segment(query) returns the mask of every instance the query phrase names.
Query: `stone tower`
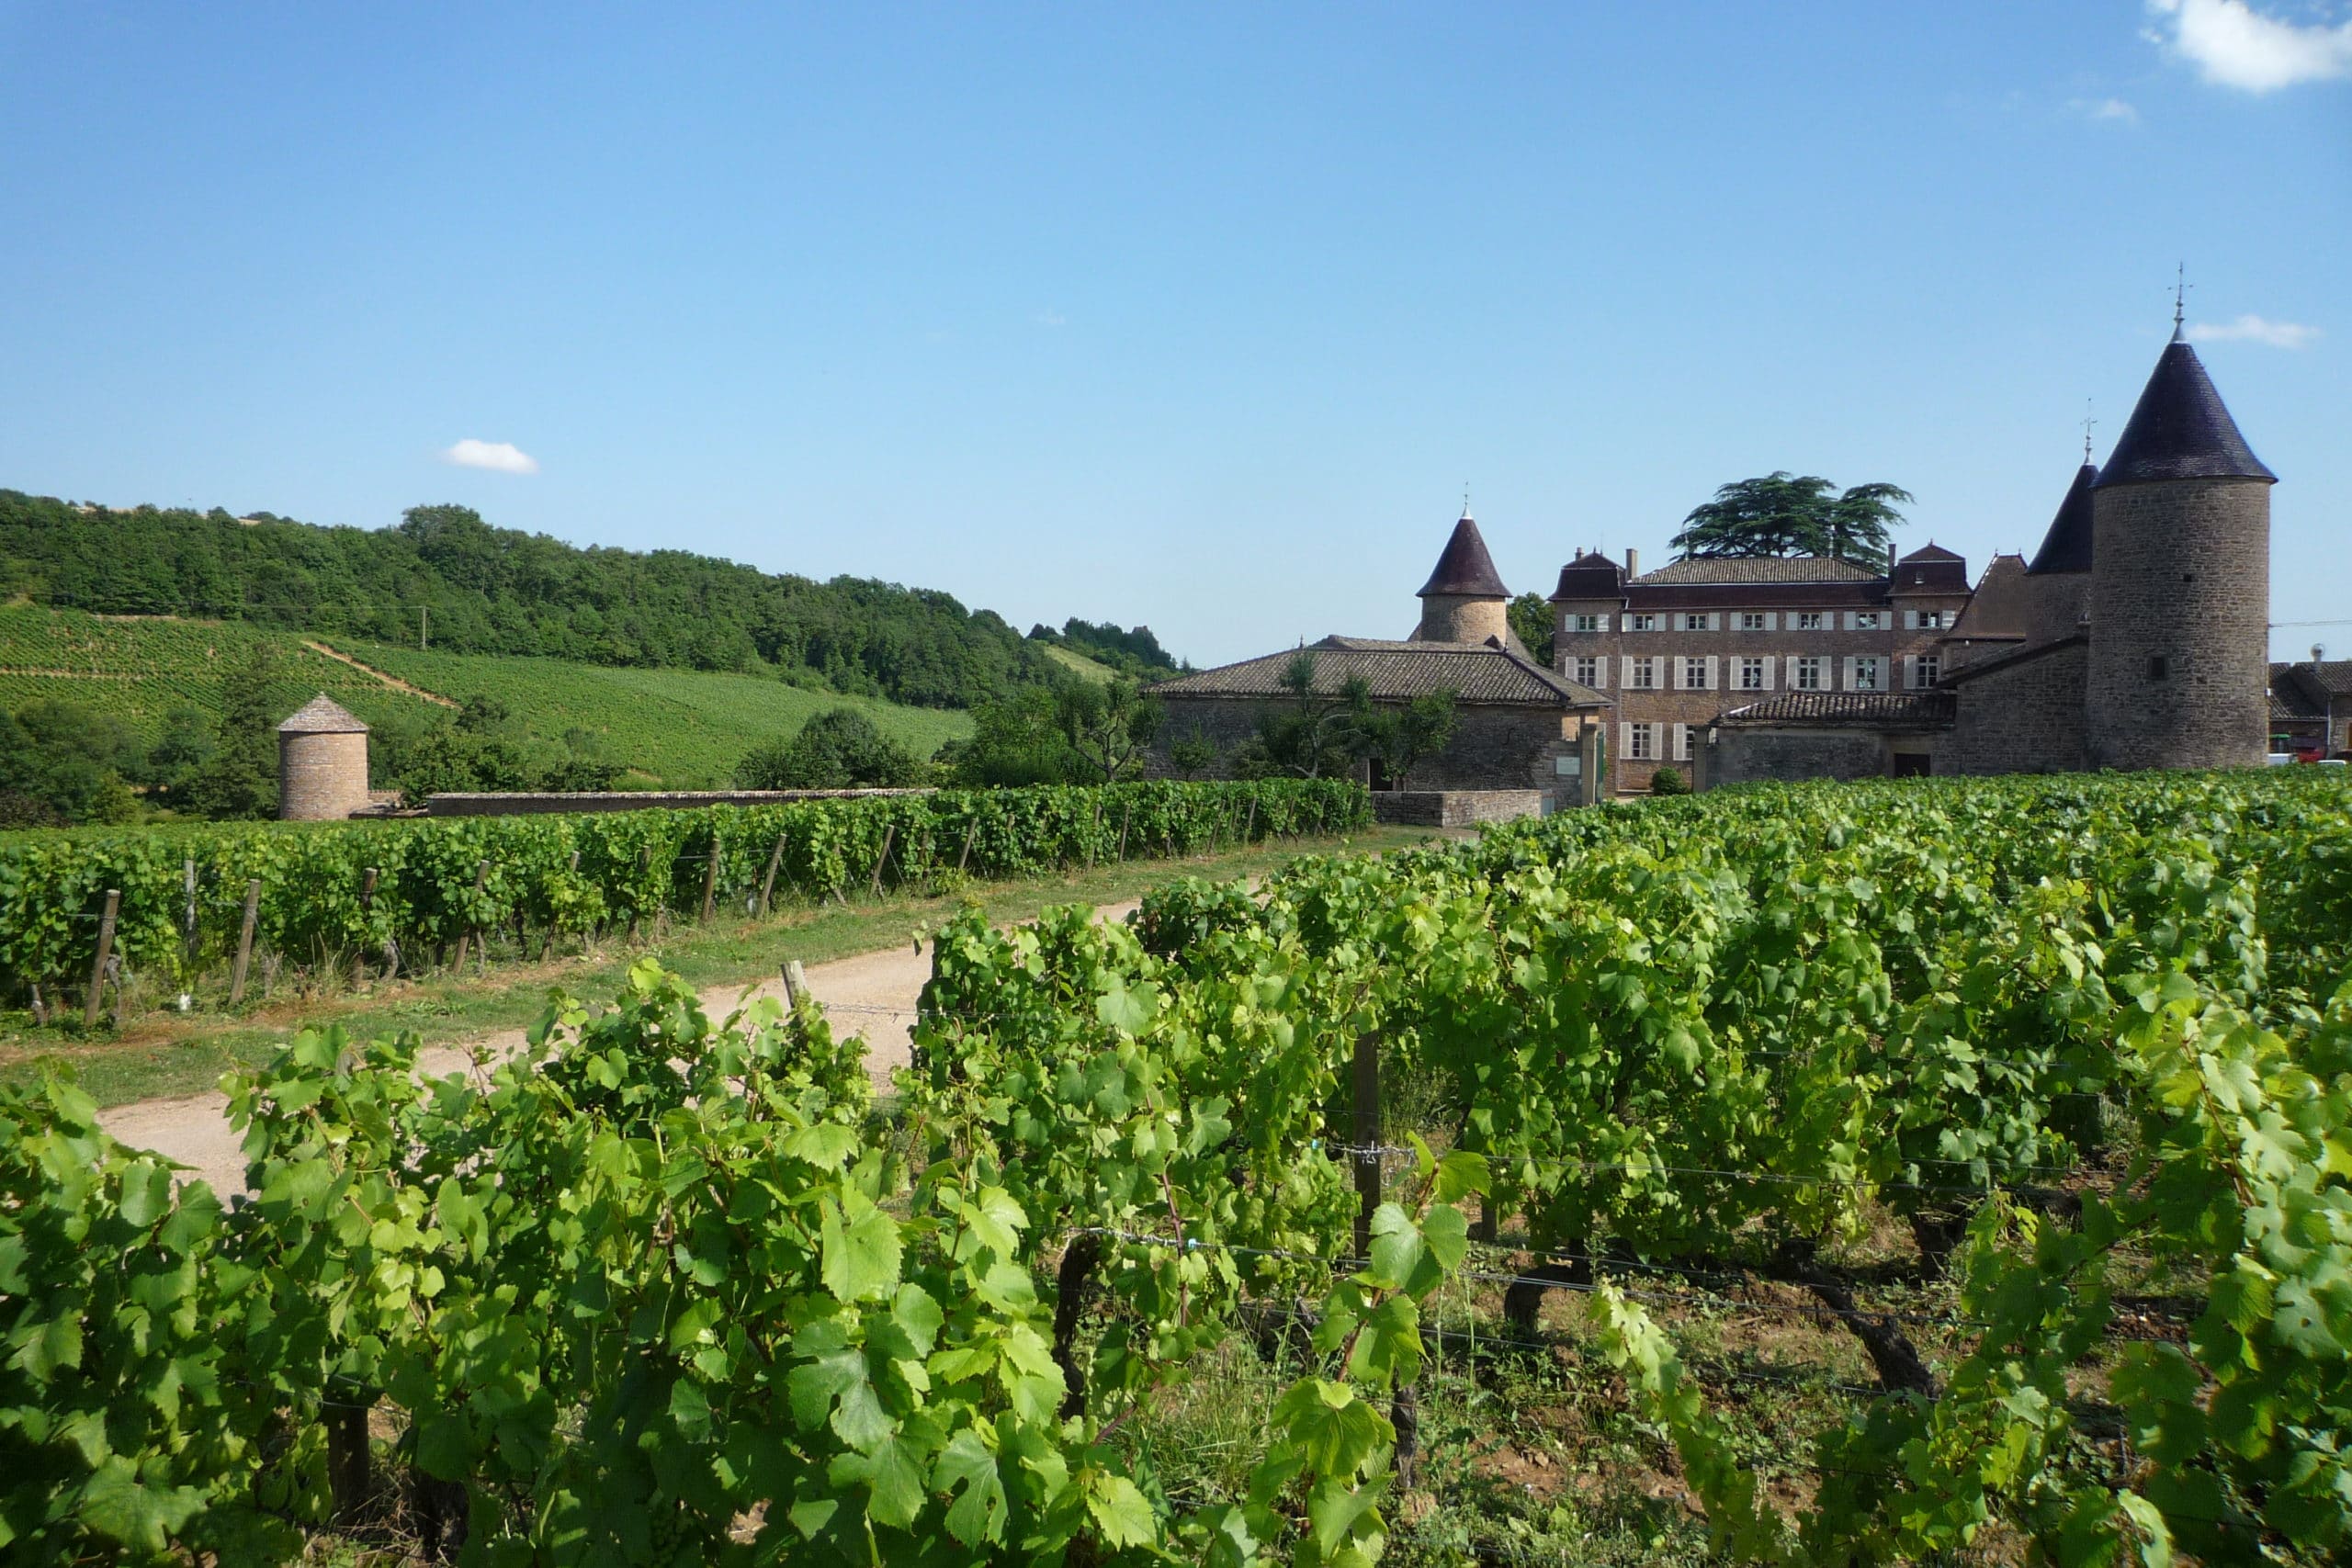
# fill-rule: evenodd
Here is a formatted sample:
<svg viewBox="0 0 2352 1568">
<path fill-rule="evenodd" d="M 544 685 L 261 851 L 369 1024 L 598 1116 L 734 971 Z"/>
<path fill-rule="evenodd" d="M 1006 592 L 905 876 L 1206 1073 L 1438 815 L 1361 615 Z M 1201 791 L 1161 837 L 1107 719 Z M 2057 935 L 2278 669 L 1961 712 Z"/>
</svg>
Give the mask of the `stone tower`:
<svg viewBox="0 0 2352 1568">
<path fill-rule="evenodd" d="M 2197 768 L 2259 765 L 2267 749 L 2269 488 L 2277 479 L 2252 453 L 2177 324 L 2092 491 L 2090 626 L 2085 735 L 2087 765 L 2094 769 Z"/>
<path fill-rule="evenodd" d="M 1510 642 L 1507 610 L 1510 595 L 1497 571 L 1476 523 L 1465 508 L 1430 578 L 1419 592 L 1423 611 L 1413 641 L 1481 643 L 1495 637 Z"/>
<path fill-rule="evenodd" d="M 280 818 L 294 820 L 341 819 L 369 805 L 368 725 L 322 694 L 277 726 L 280 747 Z"/>
</svg>

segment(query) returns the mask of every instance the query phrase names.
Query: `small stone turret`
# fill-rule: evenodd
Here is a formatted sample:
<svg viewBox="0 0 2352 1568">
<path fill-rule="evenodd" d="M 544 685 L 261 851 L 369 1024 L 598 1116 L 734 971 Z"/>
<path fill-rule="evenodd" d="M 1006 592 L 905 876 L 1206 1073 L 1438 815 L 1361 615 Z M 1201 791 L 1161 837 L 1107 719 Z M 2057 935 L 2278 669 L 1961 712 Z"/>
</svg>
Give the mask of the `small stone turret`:
<svg viewBox="0 0 2352 1568">
<path fill-rule="evenodd" d="M 280 819 L 323 820 L 345 818 L 369 805 L 368 725 L 322 694 L 277 726 L 280 747 Z"/>
<path fill-rule="evenodd" d="M 1419 592 L 1423 610 L 1413 641 L 1481 644 L 1492 637 L 1510 642 L 1507 609 L 1510 598 L 1473 518 L 1465 508 L 1428 581 Z"/>
<path fill-rule="evenodd" d="M 2093 769 L 2198 768 L 2260 765 L 2267 749 L 2269 490 L 2277 478 L 2249 449 L 2193 349 L 2178 332 L 2165 350 L 2108 462 L 2091 485 L 2090 637 L 2086 708 L 2086 762 Z"/>
</svg>

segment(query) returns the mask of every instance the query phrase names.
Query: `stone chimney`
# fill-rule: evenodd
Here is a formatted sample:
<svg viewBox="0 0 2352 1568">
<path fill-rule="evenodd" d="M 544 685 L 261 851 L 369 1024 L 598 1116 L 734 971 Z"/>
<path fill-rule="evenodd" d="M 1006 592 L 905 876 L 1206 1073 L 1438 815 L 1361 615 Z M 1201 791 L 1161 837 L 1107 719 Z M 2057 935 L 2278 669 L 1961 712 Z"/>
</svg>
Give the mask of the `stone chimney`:
<svg viewBox="0 0 2352 1568">
<path fill-rule="evenodd" d="M 1629 580 L 1640 575 L 1639 550 L 1634 548 L 1628 548 L 1626 552 L 1626 575 Z"/>
</svg>

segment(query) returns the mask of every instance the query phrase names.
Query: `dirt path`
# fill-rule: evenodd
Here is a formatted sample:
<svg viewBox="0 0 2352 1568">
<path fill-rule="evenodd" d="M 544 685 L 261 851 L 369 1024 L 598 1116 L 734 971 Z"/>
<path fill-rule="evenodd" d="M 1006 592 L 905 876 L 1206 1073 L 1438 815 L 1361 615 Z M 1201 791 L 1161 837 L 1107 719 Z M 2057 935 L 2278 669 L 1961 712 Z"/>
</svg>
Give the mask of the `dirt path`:
<svg viewBox="0 0 2352 1568">
<path fill-rule="evenodd" d="M 381 682 L 388 687 L 448 708 L 458 708 L 461 705 L 451 698 L 414 685 L 320 641 L 304 639 L 302 646 L 322 656 L 344 663 Z"/>
<path fill-rule="evenodd" d="M 869 1044 L 868 1066 L 877 1085 L 887 1084 L 894 1069 L 909 1063 L 916 1001 L 932 968 L 928 948 L 909 945 L 815 965 L 806 971 L 811 991 L 841 1035 L 862 1034 Z M 243 1150 L 227 1120 L 226 1096 L 217 1093 L 130 1102 L 100 1112 L 100 1126 L 125 1145 L 154 1150 L 183 1165 L 223 1196 L 244 1190 Z M 488 1034 L 466 1044 L 428 1047 L 419 1055 L 419 1073 L 427 1077 L 462 1071 L 475 1059 L 493 1060 L 523 1049 L 525 1032 L 514 1029 Z M 722 1018 L 750 999 L 780 994 L 780 981 L 773 980 L 752 987 L 721 986 L 701 992 L 702 1005 L 715 1018 Z M 1133 901 L 1099 908 L 1097 919 L 1117 920 L 1137 907 Z"/>
</svg>

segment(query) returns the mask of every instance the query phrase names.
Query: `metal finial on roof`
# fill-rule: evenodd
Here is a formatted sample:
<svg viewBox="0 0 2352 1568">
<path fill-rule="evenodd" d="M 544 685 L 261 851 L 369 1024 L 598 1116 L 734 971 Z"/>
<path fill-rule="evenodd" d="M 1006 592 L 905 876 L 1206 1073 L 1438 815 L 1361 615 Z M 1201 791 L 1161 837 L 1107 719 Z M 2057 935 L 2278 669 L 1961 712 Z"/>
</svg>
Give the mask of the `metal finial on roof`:
<svg viewBox="0 0 2352 1568">
<path fill-rule="evenodd" d="M 1470 487 L 1469 482 L 1465 480 L 1462 517 L 1466 518 L 1471 517 L 1470 496 Z"/>
<path fill-rule="evenodd" d="M 2186 289 L 2191 286 L 2185 283 L 2185 261 L 2177 265 L 2176 304 L 2174 341 L 2185 341 L 2184 323 Z"/>
<path fill-rule="evenodd" d="M 2091 415 L 2092 399 L 2086 398 L 2086 419 L 2082 422 L 2085 432 L 2085 463 L 2089 464 L 2092 458 L 2093 446 L 2092 431 L 2097 422 Z"/>
</svg>

